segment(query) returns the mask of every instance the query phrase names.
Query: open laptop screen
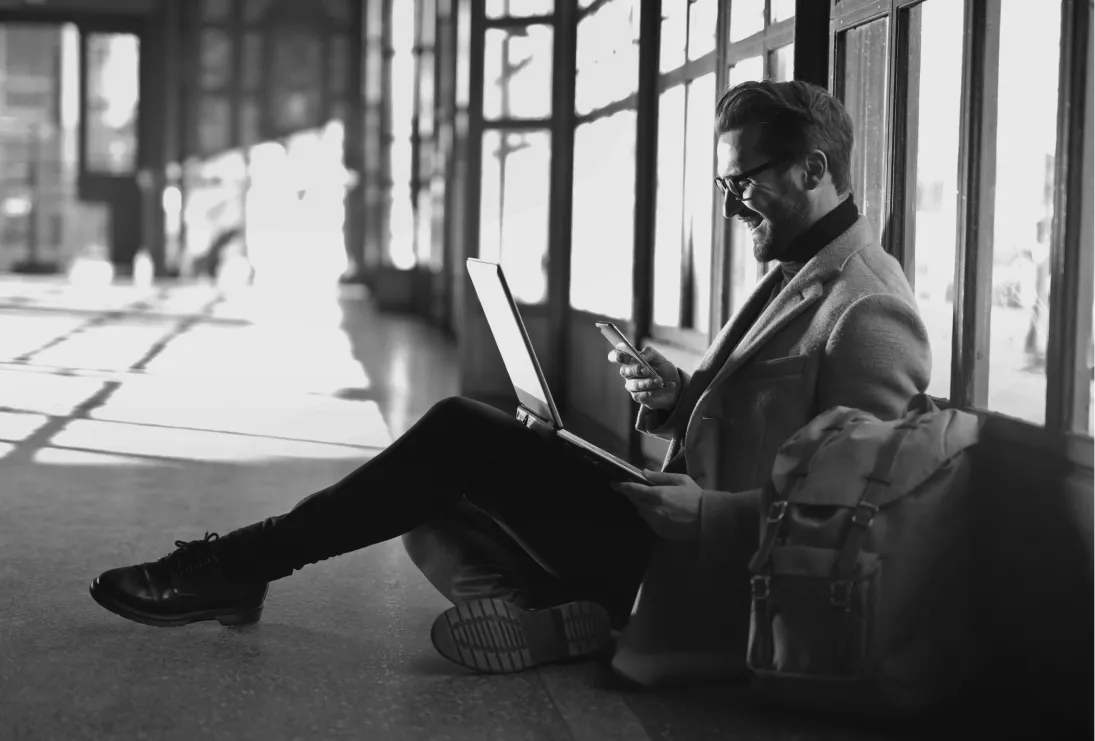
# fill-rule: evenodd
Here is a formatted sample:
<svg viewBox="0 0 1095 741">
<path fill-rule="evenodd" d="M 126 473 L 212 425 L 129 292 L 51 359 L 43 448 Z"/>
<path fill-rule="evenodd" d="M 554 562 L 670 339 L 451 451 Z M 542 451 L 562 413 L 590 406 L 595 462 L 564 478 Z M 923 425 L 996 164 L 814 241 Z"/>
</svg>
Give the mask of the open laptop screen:
<svg viewBox="0 0 1095 741">
<path fill-rule="evenodd" d="M 562 426 L 559 416 L 553 405 L 521 320 L 499 265 L 470 258 L 466 261 L 468 271 L 505 366 L 521 404 L 543 420 L 551 420 L 558 428 Z"/>
</svg>

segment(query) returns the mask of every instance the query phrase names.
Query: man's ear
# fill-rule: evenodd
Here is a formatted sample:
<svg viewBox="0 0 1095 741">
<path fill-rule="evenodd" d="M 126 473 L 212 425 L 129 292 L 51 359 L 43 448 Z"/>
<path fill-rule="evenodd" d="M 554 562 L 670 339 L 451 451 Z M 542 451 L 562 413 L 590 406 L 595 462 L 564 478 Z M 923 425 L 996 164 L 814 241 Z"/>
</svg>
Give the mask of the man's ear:
<svg viewBox="0 0 1095 741">
<path fill-rule="evenodd" d="M 805 168 L 804 185 L 807 190 L 812 190 L 819 187 L 828 171 L 827 157 L 821 150 L 814 150 L 806 156 L 804 164 Z"/>
</svg>

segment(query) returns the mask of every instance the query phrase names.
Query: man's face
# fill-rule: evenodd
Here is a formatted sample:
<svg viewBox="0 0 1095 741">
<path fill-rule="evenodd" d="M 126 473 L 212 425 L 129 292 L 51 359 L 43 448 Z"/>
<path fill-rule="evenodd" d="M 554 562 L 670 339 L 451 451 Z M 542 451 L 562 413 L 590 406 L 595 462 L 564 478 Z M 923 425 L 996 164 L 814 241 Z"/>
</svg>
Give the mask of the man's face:
<svg viewBox="0 0 1095 741">
<path fill-rule="evenodd" d="M 788 161 L 759 172 L 741 183 L 743 198 L 740 202 L 731 192 L 724 195 L 723 210 L 725 218 L 738 218 L 750 228 L 756 260 L 762 262 L 778 259 L 793 239 L 807 229 L 810 203 L 804 188 L 795 181 L 794 174 L 801 169 Z M 721 177 L 736 176 L 763 165 L 773 159 L 759 148 L 760 126 L 753 124 L 731 130 L 720 135 L 717 144 L 717 174 Z"/>
</svg>

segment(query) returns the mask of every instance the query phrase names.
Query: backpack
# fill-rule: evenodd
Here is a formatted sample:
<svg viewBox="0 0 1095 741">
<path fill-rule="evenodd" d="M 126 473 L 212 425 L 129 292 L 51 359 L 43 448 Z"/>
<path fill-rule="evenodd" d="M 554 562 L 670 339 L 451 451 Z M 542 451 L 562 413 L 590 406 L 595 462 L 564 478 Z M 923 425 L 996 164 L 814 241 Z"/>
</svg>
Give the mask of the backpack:
<svg viewBox="0 0 1095 741">
<path fill-rule="evenodd" d="M 871 715 L 919 711 L 947 703 L 975 671 L 970 632 L 971 448 L 978 440 L 980 423 L 975 415 L 957 410 L 940 411 L 930 396 L 913 396 L 901 418 L 886 422 L 860 410 L 836 406 L 815 418 L 780 447 L 763 500 L 765 518 L 760 546 L 750 562 L 752 599 L 747 664 L 754 674 L 753 687 L 762 698 L 809 709 Z"/>
</svg>

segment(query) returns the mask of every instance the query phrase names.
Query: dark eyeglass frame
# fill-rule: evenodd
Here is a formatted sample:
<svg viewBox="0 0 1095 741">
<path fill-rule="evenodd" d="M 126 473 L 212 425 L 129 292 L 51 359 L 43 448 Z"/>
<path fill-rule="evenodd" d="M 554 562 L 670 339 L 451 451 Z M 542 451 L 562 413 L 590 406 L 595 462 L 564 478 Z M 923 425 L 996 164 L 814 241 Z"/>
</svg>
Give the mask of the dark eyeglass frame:
<svg viewBox="0 0 1095 741">
<path fill-rule="evenodd" d="M 771 159 L 764 163 L 737 175 L 731 175 L 723 177 L 715 177 L 714 182 L 724 197 L 729 192 L 738 200 L 744 200 L 744 188 L 740 182 L 747 180 L 758 174 L 788 161 L 793 158 L 787 156 Z"/>
</svg>

